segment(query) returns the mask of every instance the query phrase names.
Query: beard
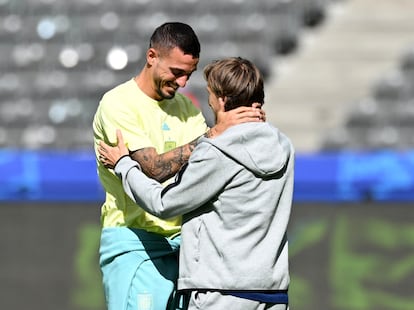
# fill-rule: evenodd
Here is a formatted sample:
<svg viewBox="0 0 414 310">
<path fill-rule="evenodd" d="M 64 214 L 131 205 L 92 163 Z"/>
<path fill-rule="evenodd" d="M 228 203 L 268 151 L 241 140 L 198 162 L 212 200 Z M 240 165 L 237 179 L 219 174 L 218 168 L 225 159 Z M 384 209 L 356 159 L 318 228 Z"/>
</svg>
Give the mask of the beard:
<svg viewBox="0 0 414 310">
<path fill-rule="evenodd" d="M 175 97 L 176 91 L 175 91 L 172 93 L 163 91 L 162 89 L 157 89 L 157 93 L 160 97 L 162 99 L 171 99 Z"/>
<path fill-rule="evenodd" d="M 166 82 L 163 82 L 161 79 L 157 84 L 156 92 L 161 99 L 161 100 L 166 99 L 173 99 L 178 89 L 178 87 L 175 83 L 170 81 Z"/>
</svg>

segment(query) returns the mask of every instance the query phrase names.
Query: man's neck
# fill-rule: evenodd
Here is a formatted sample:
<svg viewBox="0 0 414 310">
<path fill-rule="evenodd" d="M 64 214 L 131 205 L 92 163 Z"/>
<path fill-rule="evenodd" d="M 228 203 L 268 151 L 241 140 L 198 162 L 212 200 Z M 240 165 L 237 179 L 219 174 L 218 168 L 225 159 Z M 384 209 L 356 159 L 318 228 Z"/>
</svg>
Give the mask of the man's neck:
<svg viewBox="0 0 414 310">
<path fill-rule="evenodd" d="M 149 97 L 155 100 L 159 101 L 160 99 L 156 94 L 156 92 L 154 91 L 150 81 L 152 81 L 151 77 L 149 77 L 146 73 L 144 68 L 134 79 L 134 80 L 139 89 Z"/>
</svg>

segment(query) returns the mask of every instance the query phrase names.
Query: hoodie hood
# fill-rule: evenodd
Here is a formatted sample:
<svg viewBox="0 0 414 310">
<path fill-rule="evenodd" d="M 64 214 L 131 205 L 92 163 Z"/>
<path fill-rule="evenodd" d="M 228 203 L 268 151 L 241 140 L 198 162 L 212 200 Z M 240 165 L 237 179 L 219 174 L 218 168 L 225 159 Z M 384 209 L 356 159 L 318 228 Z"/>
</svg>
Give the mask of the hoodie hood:
<svg viewBox="0 0 414 310">
<path fill-rule="evenodd" d="M 218 137 L 212 139 L 202 138 L 202 141 L 210 144 L 217 148 L 227 156 L 238 162 L 257 175 L 264 177 L 270 177 L 281 171 L 287 164 L 288 159 L 293 151 L 291 148 L 291 144 L 287 137 L 276 128 L 267 123 L 251 122 L 233 126 L 228 129 Z"/>
</svg>

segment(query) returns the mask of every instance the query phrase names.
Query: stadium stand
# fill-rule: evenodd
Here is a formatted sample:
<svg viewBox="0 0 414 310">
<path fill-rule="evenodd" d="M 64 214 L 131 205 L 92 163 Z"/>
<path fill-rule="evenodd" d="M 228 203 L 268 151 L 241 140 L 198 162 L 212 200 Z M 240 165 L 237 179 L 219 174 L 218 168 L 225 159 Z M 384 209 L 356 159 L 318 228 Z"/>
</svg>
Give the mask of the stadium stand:
<svg viewBox="0 0 414 310">
<path fill-rule="evenodd" d="M 202 47 L 200 68 L 213 58 L 238 54 L 252 59 L 262 68 L 266 78 L 266 110 L 268 119 L 292 138 L 296 149 L 294 198 L 289 235 L 291 282 L 289 289 L 290 308 L 299 310 L 330 309 L 400 310 L 414 308 L 412 293 L 414 269 L 412 262 L 413 245 L 414 155 L 414 0 L 226 0 L 0 0 L 0 194 L 2 222 L 0 228 L 1 266 L 0 309 L 17 309 L 104 310 L 105 306 L 98 260 L 100 225 L 100 208 L 105 195 L 96 174 L 96 164 L 92 146 L 91 121 L 100 97 L 104 91 L 134 75 L 142 64 L 148 38 L 156 26 L 167 20 L 180 20 L 190 23 L 200 36 Z M 208 118 L 210 109 L 205 104 L 204 82 L 199 69 L 183 92 L 193 97 Z"/>
<path fill-rule="evenodd" d="M 176 0 L 166 5 L 165 1 L 133 0 L 112 1 L 108 0 L 77 0 L 73 1 L 51 0 L 0 0 L 0 99 L 0 148 L 43 149 L 73 149 L 92 148 L 91 124 L 94 112 L 101 96 L 106 90 L 136 74 L 143 62 L 148 40 L 154 28 L 165 21 L 178 20 L 190 23 L 199 35 L 202 45 L 200 69 L 212 59 L 230 55 L 246 57 L 254 61 L 261 69 L 267 79 L 272 73 L 272 59 L 293 53 L 297 48 L 304 28 L 315 27 L 324 21 L 326 8 L 333 0 L 261 0 L 257 1 L 237 0 L 226 1 Z M 194 75 L 186 92 L 195 96 L 201 102 L 205 102 L 206 96 L 201 71 Z M 207 119 L 211 122 L 208 107 L 201 105 Z"/>
<path fill-rule="evenodd" d="M 367 97 L 355 103 L 352 103 L 349 111 L 344 117 L 345 121 L 345 125 L 334 129 L 331 133 L 327 134 L 323 143 L 322 150 L 380 150 L 384 149 L 407 150 L 414 148 L 414 140 L 412 136 L 414 129 L 414 80 L 412 72 L 412 52 L 414 45 L 409 45 L 396 62 L 395 68 L 388 73 L 380 76 L 371 86 Z"/>
<path fill-rule="evenodd" d="M 383 112 L 382 105 L 375 97 L 381 92 L 402 91 L 407 96 L 406 80 L 399 71 L 403 71 L 403 76 L 409 76 L 410 59 L 413 49 L 409 47 L 414 41 L 414 2 L 409 0 L 388 1 L 384 0 L 352 0 L 338 3 L 329 7 L 323 27 L 317 27 L 312 31 L 302 33 L 301 45 L 297 52 L 285 57 L 275 59 L 275 71 L 267 88 L 267 103 L 268 120 L 286 132 L 292 139 L 298 151 L 312 153 L 325 150 L 364 149 L 380 149 L 385 146 L 389 148 L 397 143 L 399 148 L 411 148 L 403 141 L 396 142 L 396 133 L 401 130 L 393 126 L 380 124 L 376 118 Z M 412 93 L 405 103 L 397 105 L 402 109 L 410 107 Z M 398 66 L 402 56 L 406 67 L 405 72 Z M 370 123 L 376 123 L 378 130 L 366 128 Z M 355 128 L 349 128 L 350 123 L 361 123 Z M 377 137 L 381 131 L 381 140 Z"/>
</svg>

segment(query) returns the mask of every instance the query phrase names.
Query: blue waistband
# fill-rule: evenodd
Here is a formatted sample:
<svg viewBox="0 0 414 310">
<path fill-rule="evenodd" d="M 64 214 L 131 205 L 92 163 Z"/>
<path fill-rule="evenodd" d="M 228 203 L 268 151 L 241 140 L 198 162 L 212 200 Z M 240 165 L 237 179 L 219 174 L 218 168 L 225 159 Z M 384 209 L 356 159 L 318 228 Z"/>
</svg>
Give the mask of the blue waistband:
<svg viewBox="0 0 414 310">
<path fill-rule="evenodd" d="M 236 291 L 229 291 L 225 294 L 231 295 L 237 297 L 243 298 L 256 301 L 267 303 L 284 304 L 288 304 L 288 293 L 286 292 L 254 292 L 248 291 L 250 292 Z"/>
</svg>

